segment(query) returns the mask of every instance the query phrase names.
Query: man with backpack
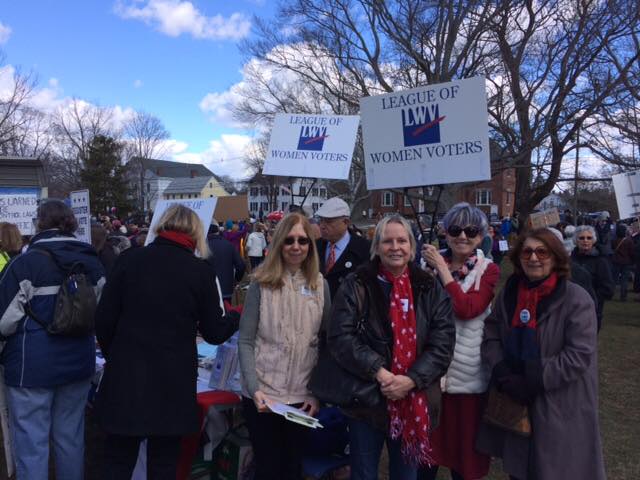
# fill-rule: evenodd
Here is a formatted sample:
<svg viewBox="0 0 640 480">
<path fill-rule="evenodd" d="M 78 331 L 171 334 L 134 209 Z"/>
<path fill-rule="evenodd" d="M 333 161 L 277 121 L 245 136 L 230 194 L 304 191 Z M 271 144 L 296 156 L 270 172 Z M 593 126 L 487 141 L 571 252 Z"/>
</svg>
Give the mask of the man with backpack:
<svg viewBox="0 0 640 480">
<path fill-rule="evenodd" d="M 10 428 L 13 434 L 17 480 L 48 480 L 49 446 L 51 436 L 54 450 L 56 479 L 79 480 L 84 476 L 84 411 L 95 366 L 95 342 L 93 332 L 93 319 L 96 303 L 105 280 L 103 268 L 93 247 L 75 238 L 73 234 L 78 225 L 70 207 L 60 200 L 46 200 L 39 206 L 35 222 L 36 232 L 27 251 L 12 262 L 0 282 L 0 334 L 5 346 L 2 354 Z"/>
</svg>

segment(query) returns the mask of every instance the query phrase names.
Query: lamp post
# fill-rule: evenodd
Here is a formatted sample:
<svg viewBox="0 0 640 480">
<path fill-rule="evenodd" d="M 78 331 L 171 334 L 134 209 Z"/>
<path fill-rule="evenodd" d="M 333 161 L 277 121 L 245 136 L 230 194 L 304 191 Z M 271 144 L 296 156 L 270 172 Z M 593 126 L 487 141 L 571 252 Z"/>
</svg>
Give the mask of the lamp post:
<svg viewBox="0 0 640 480">
<path fill-rule="evenodd" d="M 576 153 L 575 157 L 574 180 L 574 203 L 573 207 L 574 215 L 574 221 L 577 221 L 578 215 L 578 181 L 579 163 L 580 141 L 580 128 L 578 127 L 576 134 Z"/>
</svg>

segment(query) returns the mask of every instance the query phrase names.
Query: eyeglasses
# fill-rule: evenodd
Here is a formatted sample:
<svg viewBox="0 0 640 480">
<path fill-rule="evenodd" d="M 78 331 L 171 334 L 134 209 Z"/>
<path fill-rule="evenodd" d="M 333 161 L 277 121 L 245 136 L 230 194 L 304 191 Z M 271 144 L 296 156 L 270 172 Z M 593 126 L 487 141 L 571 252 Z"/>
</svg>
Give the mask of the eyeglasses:
<svg viewBox="0 0 640 480">
<path fill-rule="evenodd" d="M 593 237 L 591 236 L 587 237 L 578 237 L 578 240 L 584 241 L 585 240 L 593 240 Z"/>
<path fill-rule="evenodd" d="M 289 246 L 293 245 L 297 240 L 298 245 L 302 246 L 306 246 L 310 243 L 310 239 L 307 237 L 295 237 L 291 236 L 293 237 L 286 237 L 284 240 L 284 244 L 288 246 Z"/>
<path fill-rule="evenodd" d="M 551 254 L 546 248 L 540 247 L 533 249 L 529 247 L 525 247 L 520 253 L 520 258 L 525 260 L 529 260 L 535 252 L 536 257 L 540 260 L 545 260 L 549 258 Z"/>
<path fill-rule="evenodd" d="M 467 238 L 474 238 L 478 235 L 480 231 L 478 227 L 469 225 L 463 228 L 457 225 L 452 225 L 448 227 L 447 232 L 451 237 L 458 237 L 463 231 Z"/>
</svg>

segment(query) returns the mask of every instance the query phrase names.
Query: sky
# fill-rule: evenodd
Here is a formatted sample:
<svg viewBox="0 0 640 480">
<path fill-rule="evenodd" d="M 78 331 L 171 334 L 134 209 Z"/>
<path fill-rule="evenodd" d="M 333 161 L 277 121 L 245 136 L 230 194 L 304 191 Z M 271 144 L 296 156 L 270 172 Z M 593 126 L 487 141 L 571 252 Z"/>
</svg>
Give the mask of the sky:
<svg viewBox="0 0 640 480">
<path fill-rule="evenodd" d="M 265 19 L 274 15 L 275 2 L 271 0 L 237 0 L 233 2 L 218 0 L 102 0 L 98 1 L 76 0 L 0 0 L 0 51 L 5 55 L 0 70 L 18 69 L 36 74 L 39 81 L 34 101 L 40 109 L 52 111 L 74 98 L 116 109 L 117 116 L 124 120 L 134 111 L 144 111 L 159 117 L 170 134 L 166 158 L 191 163 L 203 163 L 216 174 L 242 178 L 247 173 L 241 157 L 254 135 L 252 131 L 238 128 L 229 117 L 224 100 L 233 86 L 242 81 L 242 67 L 249 59 L 240 51 L 239 42 L 251 37 L 254 14 Z"/>
</svg>

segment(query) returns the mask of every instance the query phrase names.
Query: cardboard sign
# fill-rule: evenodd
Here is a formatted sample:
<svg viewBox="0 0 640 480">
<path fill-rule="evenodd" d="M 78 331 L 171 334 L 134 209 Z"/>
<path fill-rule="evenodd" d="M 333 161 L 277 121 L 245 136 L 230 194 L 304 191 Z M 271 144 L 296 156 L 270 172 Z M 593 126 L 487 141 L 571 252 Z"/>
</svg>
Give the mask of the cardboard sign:
<svg viewBox="0 0 640 480">
<path fill-rule="evenodd" d="M 277 114 L 274 121 L 269 147 L 263 169 L 263 174 L 300 177 L 340 179 L 348 179 L 359 121 L 359 116 L 314 115 L 294 114 Z"/>
<path fill-rule="evenodd" d="M 553 208 L 542 212 L 538 212 L 530 214 L 529 219 L 530 224 L 532 229 L 535 229 L 549 227 L 555 227 L 560 221 L 559 214 L 557 208 Z"/>
<path fill-rule="evenodd" d="M 212 197 L 211 198 L 201 199 L 163 200 L 158 201 L 153 216 L 145 243 L 145 247 L 155 239 L 155 229 L 161 218 L 167 209 L 171 206 L 175 204 L 183 205 L 193 210 L 199 217 L 203 225 L 205 237 L 212 219 L 216 204 L 218 198 Z"/>
<path fill-rule="evenodd" d="M 37 214 L 38 201 L 40 193 L 40 188 L 18 188 L 8 187 L 6 188 L 0 188 L 0 221 L 12 223 L 16 225 L 22 235 L 31 235 L 35 234 L 35 230 L 33 222 Z"/>
<path fill-rule="evenodd" d="M 74 235 L 81 241 L 91 244 L 91 224 L 90 203 L 89 192 L 88 188 L 83 190 L 69 192 L 70 206 L 78 223 L 78 227 Z"/>
<path fill-rule="evenodd" d="M 614 175 L 613 174 L 612 179 L 616 197 L 620 219 L 623 219 L 640 216 L 640 170 Z"/>
<path fill-rule="evenodd" d="M 483 180 L 490 179 L 490 158 L 488 132 L 488 118 L 484 76 L 469 79 L 426 86 L 410 90 L 364 98 L 360 100 L 364 146 L 367 189 L 408 187 Z"/>
</svg>

